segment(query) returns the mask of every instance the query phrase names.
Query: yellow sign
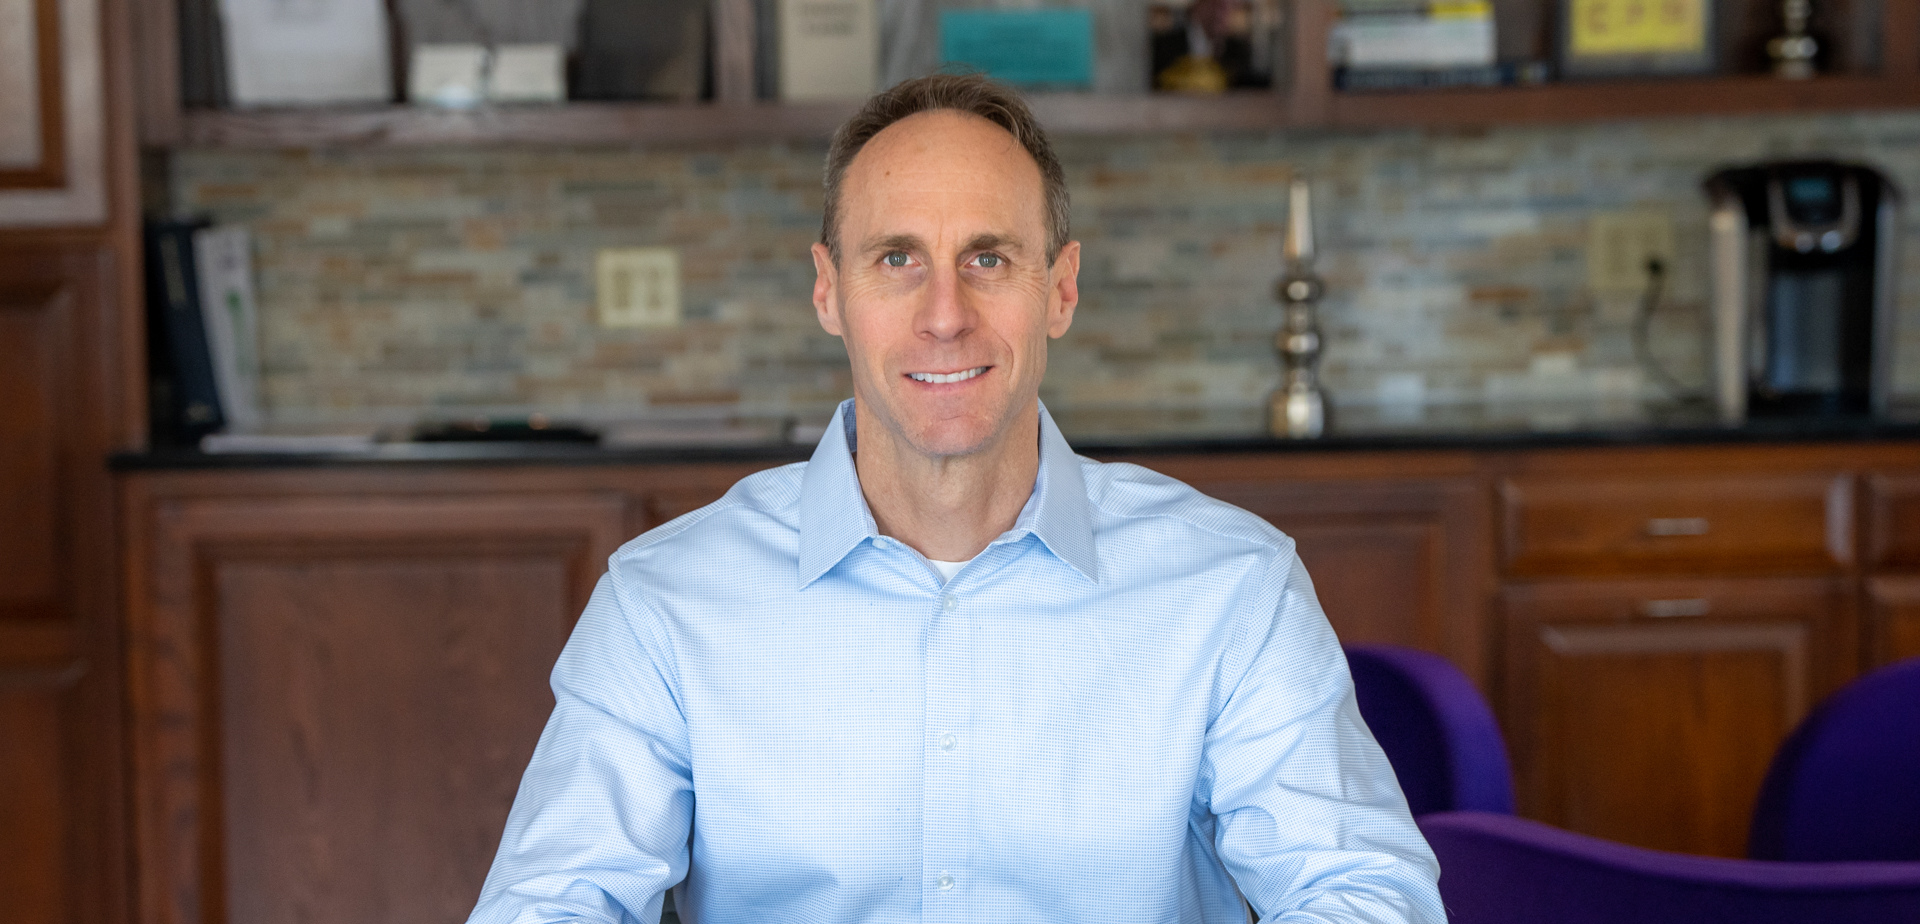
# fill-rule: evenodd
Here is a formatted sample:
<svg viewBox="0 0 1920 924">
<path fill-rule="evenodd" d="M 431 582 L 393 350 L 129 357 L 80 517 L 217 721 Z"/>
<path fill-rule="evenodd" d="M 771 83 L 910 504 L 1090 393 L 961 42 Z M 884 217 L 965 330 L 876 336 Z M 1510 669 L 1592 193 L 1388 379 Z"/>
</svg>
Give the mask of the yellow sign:
<svg viewBox="0 0 1920 924">
<path fill-rule="evenodd" d="M 1579 56 L 1661 53 L 1697 53 L 1705 50 L 1707 29 L 1706 0 L 1570 0 L 1570 51 Z"/>
</svg>

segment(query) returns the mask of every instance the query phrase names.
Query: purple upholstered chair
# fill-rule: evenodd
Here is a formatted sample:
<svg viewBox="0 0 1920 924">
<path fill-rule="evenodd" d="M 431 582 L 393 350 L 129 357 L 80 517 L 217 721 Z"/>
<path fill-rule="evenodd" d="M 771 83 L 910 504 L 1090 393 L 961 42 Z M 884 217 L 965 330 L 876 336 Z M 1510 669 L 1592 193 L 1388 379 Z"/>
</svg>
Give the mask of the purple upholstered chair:
<svg viewBox="0 0 1920 924">
<path fill-rule="evenodd" d="M 1470 680 L 1442 656 L 1393 645 L 1356 645 L 1345 648 L 1361 715 L 1387 755 L 1415 816 L 1437 811 L 1470 810 L 1511 813 L 1515 803 L 1506 749 L 1494 716 Z"/>
<path fill-rule="evenodd" d="M 1693 856 L 1639 848 L 1574 833 L 1510 815 L 1456 811 L 1423 816 L 1417 821 L 1441 864 L 1440 888 L 1451 924 L 1809 924 L 1876 924 L 1920 921 L 1920 863 L 1793 863 Z"/>
<path fill-rule="evenodd" d="M 1749 855 L 1756 859 L 1811 861 L 1920 861 L 1920 658 L 1911 658 L 1871 672 L 1841 689 L 1815 709 L 1789 737 L 1776 754 L 1757 801 L 1750 834 Z"/>
</svg>

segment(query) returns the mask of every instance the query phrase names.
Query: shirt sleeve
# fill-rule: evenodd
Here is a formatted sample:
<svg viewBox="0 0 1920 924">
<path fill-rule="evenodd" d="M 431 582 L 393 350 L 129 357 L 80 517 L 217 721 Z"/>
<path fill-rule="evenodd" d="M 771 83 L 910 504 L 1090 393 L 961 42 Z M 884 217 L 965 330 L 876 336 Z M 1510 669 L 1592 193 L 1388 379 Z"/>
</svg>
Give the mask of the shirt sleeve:
<svg viewBox="0 0 1920 924">
<path fill-rule="evenodd" d="M 1202 793 L 1215 817 L 1215 843 L 1223 862 L 1262 921 L 1326 924 L 1445 924 L 1437 886 L 1438 864 L 1413 821 L 1391 767 L 1359 715 L 1344 654 L 1317 601 L 1304 567 L 1289 545 L 1276 562 L 1239 639 L 1223 665 L 1220 704 L 1203 746 Z"/>
<path fill-rule="evenodd" d="M 622 924 L 658 921 L 665 891 L 686 875 L 693 800 L 687 727 L 678 703 L 675 665 L 653 619 L 634 619 L 636 608 L 614 571 L 602 577 L 551 674 L 556 705 L 523 778 L 497 854 L 469 924 Z"/>
</svg>

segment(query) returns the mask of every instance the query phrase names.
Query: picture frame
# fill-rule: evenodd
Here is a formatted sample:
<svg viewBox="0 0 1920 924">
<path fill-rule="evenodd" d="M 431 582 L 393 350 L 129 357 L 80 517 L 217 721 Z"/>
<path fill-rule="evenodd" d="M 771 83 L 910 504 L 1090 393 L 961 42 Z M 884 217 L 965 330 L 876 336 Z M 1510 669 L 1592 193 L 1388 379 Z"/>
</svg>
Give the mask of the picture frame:
<svg viewBox="0 0 1920 924">
<path fill-rule="evenodd" d="M 1717 65 L 1717 33 L 1714 0 L 1558 0 L 1557 52 L 1559 76 L 1571 79 L 1695 75 L 1711 73 Z"/>
</svg>

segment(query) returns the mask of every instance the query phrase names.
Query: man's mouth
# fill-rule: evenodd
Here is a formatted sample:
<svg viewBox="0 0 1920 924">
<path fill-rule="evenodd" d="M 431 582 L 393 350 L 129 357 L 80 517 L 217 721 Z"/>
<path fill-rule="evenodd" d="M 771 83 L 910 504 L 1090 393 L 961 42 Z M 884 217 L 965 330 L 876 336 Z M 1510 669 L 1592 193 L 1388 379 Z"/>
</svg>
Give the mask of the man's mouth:
<svg viewBox="0 0 1920 924">
<path fill-rule="evenodd" d="M 908 377 L 919 382 L 934 384 L 949 384 L 967 380 L 977 376 L 988 370 L 989 366 L 980 366 L 961 371 L 949 373 L 940 373 L 918 372 L 908 373 Z"/>
</svg>

